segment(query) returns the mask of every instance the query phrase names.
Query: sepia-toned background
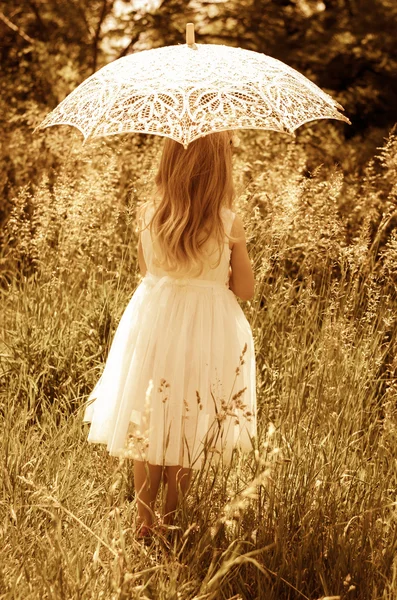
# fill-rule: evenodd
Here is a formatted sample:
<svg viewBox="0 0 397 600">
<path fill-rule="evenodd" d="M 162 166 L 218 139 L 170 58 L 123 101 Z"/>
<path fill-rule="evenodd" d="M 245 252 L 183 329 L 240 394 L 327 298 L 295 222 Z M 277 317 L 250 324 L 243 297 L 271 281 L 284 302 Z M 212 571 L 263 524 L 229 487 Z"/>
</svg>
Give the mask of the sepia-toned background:
<svg viewBox="0 0 397 600">
<path fill-rule="evenodd" d="M 209 2 L 94 0 L 0 0 L 0 223 L 0 337 L 2 494 L 0 498 L 0 599 L 104 598 L 314 600 L 329 597 L 351 600 L 395 600 L 397 595 L 396 524 L 397 474 L 397 340 L 397 138 L 394 128 L 397 118 L 397 3 L 393 0 L 286 0 Z M 183 43 L 187 21 L 195 22 L 197 42 L 238 46 L 274 56 L 303 73 L 343 105 L 352 124 L 322 120 L 303 125 L 294 136 L 273 132 L 244 131 L 234 156 L 236 207 L 243 217 L 256 278 L 255 300 L 243 305 L 256 339 L 259 434 L 250 456 L 236 456 L 231 469 L 222 473 L 211 467 L 196 477 L 171 542 L 160 541 L 146 549 L 134 539 L 135 509 L 131 464 L 109 457 L 104 447 L 88 445 L 82 418 L 83 405 L 100 373 L 117 323 L 139 280 L 136 259 L 136 207 L 150 196 L 162 139 L 132 134 L 83 144 L 80 132 L 64 126 L 32 133 L 44 116 L 89 75 L 113 59 L 148 48 Z"/>
</svg>

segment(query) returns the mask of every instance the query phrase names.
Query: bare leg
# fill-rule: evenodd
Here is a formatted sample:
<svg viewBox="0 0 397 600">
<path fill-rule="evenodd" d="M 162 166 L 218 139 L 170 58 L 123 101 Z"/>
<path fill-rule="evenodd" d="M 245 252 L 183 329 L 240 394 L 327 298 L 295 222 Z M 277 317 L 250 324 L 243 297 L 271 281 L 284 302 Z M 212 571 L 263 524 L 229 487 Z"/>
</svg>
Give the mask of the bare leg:
<svg viewBox="0 0 397 600">
<path fill-rule="evenodd" d="M 135 460 L 134 463 L 134 483 L 136 492 L 138 513 L 139 520 L 142 525 L 150 526 L 153 521 L 154 508 L 163 468 L 161 465 L 153 465 L 149 463 Z"/>
<path fill-rule="evenodd" d="M 191 478 L 192 470 L 188 468 L 184 468 L 180 466 L 167 466 L 165 469 L 165 475 L 167 482 L 167 492 L 164 510 L 164 524 L 172 524 L 177 506 L 179 492 L 183 498 L 185 496 L 189 486 Z"/>
</svg>

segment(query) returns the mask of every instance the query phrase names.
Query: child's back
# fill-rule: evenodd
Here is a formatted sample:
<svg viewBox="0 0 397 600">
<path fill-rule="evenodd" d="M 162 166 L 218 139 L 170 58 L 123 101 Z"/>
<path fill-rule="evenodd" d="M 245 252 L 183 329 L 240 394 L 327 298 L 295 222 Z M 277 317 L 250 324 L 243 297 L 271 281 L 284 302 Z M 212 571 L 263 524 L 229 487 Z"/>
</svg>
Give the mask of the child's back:
<svg viewBox="0 0 397 600">
<path fill-rule="evenodd" d="M 150 205 L 145 212 L 145 217 L 144 228 L 141 234 L 141 241 L 146 268 L 153 275 L 162 277 L 166 276 L 181 279 L 197 279 L 210 280 L 228 286 L 229 280 L 230 259 L 231 251 L 228 237 L 230 235 L 235 215 L 231 210 L 224 207 L 221 208 L 221 215 L 225 233 L 224 247 L 220 258 L 215 240 L 208 240 L 206 247 L 208 258 L 208 262 L 204 265 L 201 273 L 185 276 L 181 275 L 177 272 L 167 271 L 156 263 L 151 233 L 148 225 L 155 209 Z"/>
<path fill-rule="evenodd" d="M 182 210 L 175 218 L 169 205 L 163 202 L 163 215 L 156 221 L 155 214 L 160 215 L 162 205 L 148 206 L 144 215 L 139 247 L 139 260 L 143 278 L 125 310 L 116 332 L 102 376 L 90 397 L 94 401 L 86 408 L 84 420 L 91 422 L 88 441 L 106 443 L 111 455 L 134 458 L 135 464 L 160 465 L 167 467 L 200 468 L 201 462 L 221 458 L 226 465 L 229 461 L 234 447 L 251 450 L 256 429 L 255 360 L 251 329 L 237 301 L 230 282 L 246 269 L 251 273 L 244 238 L 233 247 L 232 227 L 236 215 L 222 204 L 216 211 L 212 205 L 208 210 L 217 221 L 222 237 L 205 236 L 199 228 L 194 229 L 194 218 L 188 214 L 180 234 L 176 238 L 172 218 L 181 221 L 186 217 Z M 186 259 L 183 270 L 169 268 L 176 255 Z M 162 241 L 152 227 L 153 222 L 163 234 Z M 169 256 L 161 259 L 161 242 Z M 204 240 L 202 244 L 191 242 L 195 235 Z M 175 238 L 178 242 L 173 255 L 170 249 Z M 197 260 L 201 260 L 201 272 L 196 270 Z M 186 227 L 192 227 L 193 234 L 186 235 Z M 212 222 L 207 218 L 207 232 Z M 142 482 L 147 477 L 141 469 Z"/>
</svg>

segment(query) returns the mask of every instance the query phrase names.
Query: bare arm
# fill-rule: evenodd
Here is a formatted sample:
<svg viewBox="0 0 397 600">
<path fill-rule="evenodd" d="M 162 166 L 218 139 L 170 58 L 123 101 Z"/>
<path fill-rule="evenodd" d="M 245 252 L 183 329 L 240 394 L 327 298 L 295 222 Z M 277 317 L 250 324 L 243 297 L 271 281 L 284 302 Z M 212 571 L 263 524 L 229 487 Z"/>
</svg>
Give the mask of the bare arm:
<svg viewBox="0 0 397 600">
<path fill-rule="evenodd" d="M 142 245 L 140 236 L 139 235 L 138 250 L 138 259 L 139 269 L 142 276 L 144 276 L 145 275 L 147 271 L 147 267 L 145 261 L 143 253 Z"/>
<path fill-rule="evenodd" d="M 238 238 L 236 242 L 232 242 L 231 253 L 231 274 L 229 282 L 230 289 L 243 301 L 252 299 L 254 292 L 254 277 L 252 267 L 247 249 L 244 229 L 242 221 L 240 217 L 236 214 L 233 224 L 231 233 L 232 237 Z"/>
</svg>

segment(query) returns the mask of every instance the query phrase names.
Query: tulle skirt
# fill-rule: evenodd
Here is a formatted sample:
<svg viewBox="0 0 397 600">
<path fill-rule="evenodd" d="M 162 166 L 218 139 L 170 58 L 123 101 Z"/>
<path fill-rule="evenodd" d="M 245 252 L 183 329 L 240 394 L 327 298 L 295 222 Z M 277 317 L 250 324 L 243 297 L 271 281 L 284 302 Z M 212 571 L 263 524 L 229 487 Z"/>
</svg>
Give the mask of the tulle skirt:
<svg viewBox="0 0 397 600">
<path fill-rule="evenodd" d="M 215 281 L 198 279 L 184 280 L 147 274 L 137 288 L 123 314 L 116 331 L 102 375 L 88 399 L 83 421 L 91 423 L 88 442 L 106 444 L 111 455 L 147 461 L 153 464 L 199 468 L 209 456 L 222 459 L 226 464 L 230 462 L 233 449 L 237 447 L 249 452 L 256 432 L 255 360 L 252 334 L 249 324 L 234 295 L 225 285 Z"/>
</svg>

